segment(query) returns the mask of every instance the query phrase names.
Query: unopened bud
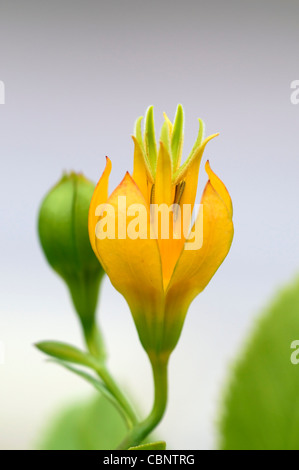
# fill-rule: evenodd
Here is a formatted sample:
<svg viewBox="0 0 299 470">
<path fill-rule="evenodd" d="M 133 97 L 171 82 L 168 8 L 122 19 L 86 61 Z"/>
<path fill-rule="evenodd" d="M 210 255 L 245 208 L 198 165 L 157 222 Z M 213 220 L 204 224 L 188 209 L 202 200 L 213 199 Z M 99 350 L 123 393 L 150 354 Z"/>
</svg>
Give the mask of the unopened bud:
<svg viewBox="0 0 299 470">
<path fill-rule="evenodd" d="M 93 252 L 90 244 L 88 232 L 88 211 L 95 185 L 81 174 L 71 173 L 63 176 L 57 185 L 53 187 L 43 200 L 39 214 L 38 228 L 41 244 L 46 257 L 50 265 L 64 280 L 69 288 L 75 308 L 85 329 L 93 329 L 95 312 L 100 284 L 104 271 Z"/>
</svg>

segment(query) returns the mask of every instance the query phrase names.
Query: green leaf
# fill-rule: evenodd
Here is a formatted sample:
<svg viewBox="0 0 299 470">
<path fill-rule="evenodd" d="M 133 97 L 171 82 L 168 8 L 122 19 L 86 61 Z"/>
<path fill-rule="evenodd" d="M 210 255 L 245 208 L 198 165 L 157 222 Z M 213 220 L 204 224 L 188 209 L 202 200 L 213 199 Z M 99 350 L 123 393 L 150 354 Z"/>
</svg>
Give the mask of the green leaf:
<svg viewBox="0 0 299 470">
<path fill-rule="evenodd" d="M 60 360 L 56 359 L 51 361 L 56 363 L 79 376 L 89 383 L 111 402 L 122 416 L 128 427 L 129 427 L 129 423 L 126 415 L 123 409 L 115 398 L 111 393 L 103 382 L 96 378 L 86 372 L 76 368 Z"/>
<path fill-rule="evenodd" d="M 129 448 L 128 450 L 166 450 L 166 442 L 164 441 L 158 441 L 156 442 L 150 443 L 141 445 L 134 447 Z"/>
<path fill-rule="evenodd" d="M 125 436 L 127 431 L 125 424 L 116 409 L 101 395 L 96 397 L 67 407 L 58 414 L 51 417 L 47 426 L 42 432 L 36 447 L 43 450 L 108 450 L 115 449 Z"/>
<path fill-rule="evenodd" d="M 182 106 L 179 104 L 177 108 L 173 129 L 172 137 L 171 142 L 171 150 L 174 172 L 179 167 L 181 158 L 183 141 L 183 132 L 184 114 Z"/>
<path fill-rule="evenodd" d="M 221 449 L 244 450 L 299 450 L 299 365 L 294 365 L 291 361 L 292 355 L 293 363 L 297 363 L 298 349 L 297 343 L 292 343 L 299 339 L 299 279 L 294 284 L 279 295 L 260 319 L 245 349 L 235 367 L 225 396 L 220 427 L 220 445 Z M 297 347 L 297 352 L 292 349 Z"/>
<path fill-rule="evenodd" d="M 39 350 L 50 356 L 63 361 L 66 361 L 89 367 L 93 369 L 97 370 L 99 364 L 95 358 L 90 354 L 86 353 L 71 345 L 65 343 L 53 341 L 43 341 L 35 345 Z"/>
<path fill-rule="evenodd" d="M 157 150 L 155 136 L 154 117 L 153 110 L 153 106 L 150 106 L 146 112 L 145 123 L 145 147 L 153 174 L 154 176 L 156 172 L 157 156 Z"/>
</svg>

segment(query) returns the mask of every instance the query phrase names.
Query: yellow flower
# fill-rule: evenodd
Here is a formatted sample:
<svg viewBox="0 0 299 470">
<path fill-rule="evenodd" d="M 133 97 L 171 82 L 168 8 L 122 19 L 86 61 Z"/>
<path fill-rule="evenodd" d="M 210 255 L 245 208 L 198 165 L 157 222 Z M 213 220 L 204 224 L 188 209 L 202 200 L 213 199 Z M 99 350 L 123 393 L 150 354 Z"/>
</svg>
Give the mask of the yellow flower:
<svg viewBox="0 0 299 470">
<path fill-rule="evenodd" d="M 141 117 L 137 120 L 133 139 L 135 148 L 134 153 L 134 168 L 132 178 L 128 172 L 122 181 L 108 198 L 108 182 L 111 169 L 111 161 L 107 158 L 106 167 L 93 195 L 89 213 L 89 232 L 92 248 L 106 271 L 114 287 L 125 297 L 131 310 L 142 344 L 152 360 L 156 356 L 167 358 L 178 341 L 187 311 L 192 300 L 204 289 L 227 255 L 233 238 L 232 203 L 228 191 L 222 182 L 210 168 L 209 162 L 204 165 L 209 178 L 202 196 L 200 209 L 194 224 L 191 229 L 191 212 L 194 208 L 200 163 L 207 142 L 218 134 L 213 135 L 203 140 L 204 127 L 201 120 L 198 136 L 190 155 L 181 166 L 181 160 L 183 141 L 183 109 L 179 104 L 173 125 L 166 116 L 161 130 L 159 148 L 156 146 L 152 106 L 147 110 L 144 137 L 141 130 Z M 162 226 L 164 222 L 158 213 L 158 219 L 152 216 L 153 212 L 151 206 L 165 204 L 172 209 L 165 215 L 170 227 L 168 237 L 164 236 Z M 103 225 L 113 225 L 113 232 L 103 236 Z M 196 238 L 200 240 L 199 247 L 193 249 L 192 244 Z M 140 226 L 142 220 L 140 207 L 144 208 L 145 222 Z M 100 222 L 102 230 L 100 240 L 96 234 Z M 138 234 L 143 236 L 132 236 L 132 226 Z M 188 215 L 184 215 L 184 206 L 189 208 Z M 187 236 L 185 227 L 189 228 Z"/>
</svg>

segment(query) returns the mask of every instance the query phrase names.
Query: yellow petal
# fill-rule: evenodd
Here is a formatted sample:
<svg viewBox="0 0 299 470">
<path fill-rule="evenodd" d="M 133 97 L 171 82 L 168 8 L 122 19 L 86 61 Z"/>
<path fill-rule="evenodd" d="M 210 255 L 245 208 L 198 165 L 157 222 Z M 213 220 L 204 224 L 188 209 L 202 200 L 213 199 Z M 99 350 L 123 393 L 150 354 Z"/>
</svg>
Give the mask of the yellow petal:
<svg viewBox="0 0 299 470">
<path fill-rule="evenodd" d="M 133 178 L 135 182 L 139 188 L 145 199 L 147 199 L 148 187 L 148 181 L 146 165 L 144 159 L 143 153 L 138 141 L 134 136 L 132 136 L 134 143 L 134 161 L 133 174 Z"/>
<path fill-rule="evenodd" d="M 98 219 L 98 216 L 96 216 L 96 210 L 97 206 L 106 202 L 108 198 L 108 190 L 109 178 L 112 166 L 110 159 L 106 156 L 106 166 L 102 175 L 97 185 L 93 194 L 89 209 L 88 224 L 89 236 L 92 248 L 97 256 L 95 240 L 95 230 Z"/>
<path fill-rule="evenodd" d="M 233 215 L 233 208 L 231 199 L 229 194 L 224 184 L 216 174 L 211 169 L 209 161 L 207 161 L 205 165 L 205 169 L 208 175 L 212 185 L 215 190 L 222 199 L 226 206 L 231 216 Z"/>
<path fill-rule="evenodd" d="M 164 111 L 163 116 L 164 118 L 167 123 L 169 131 L 169 136 L 170 140 L 171 140 L 173 129 L 173 125 L 169 118 L 168 117 Z"/>
<path fill-rule="evenodd" d="M 171 152 L 170 147 L 170 142 L 169 127 L 167 122 L 165 120 L 164 122 L 161 129 L 160 136 L 160 142 L 162 142 L 169 153 Z"/>
<path fill-rule="evenodd" d="M 203 245 L 198 249 L 190 249 L 194 240 L 192 236 L 187 241 L 175 268 L 166 296 L 166 310 L 165 317 L 166 331 L 170 331 L 173 326 L 174 321 L 182 323 L 187 310 L 191 302 L 206 286 L 224 260 L 228 253 L 233 239 L 233 229 L 231 205 L 230 197 L 224 185 L 218 177 L 208 167 L 210 178 L 206 186 L 202 197 L 201 204 L 202 211 L 200 211 L 193 229 L 193 236 L 195 232 L 200 245 Z M 172 313 L 175 311 L 179 312 L 177 316 Z"/>
<path fill-rule="evenodd" d="M 163 143 L 160 142 L 155 183 L 152 199 L 152 214 L 156 215 L 152 217 L 153 227 L 157 236 L 162 264 L 164 289 L 169 281 L 178 257 L 182 249 L 182 245 L 184 241 L 176 239 L 174 235 L 173 224 L 173 209 L 172 205 L 173 199 L 173 190 L 171 181 L 172 165 L 170 155 Z"/>
<path fill-rule="evenodd" d="M 161 263 L 157 240 L 150 238 L 150 209 L 141 192 L 128 172 L 123 180 L 108 199 L 106 207 L 115 214 L 115 220 L 108 220 L 115 228 L 115 237 L 100 239 L 96 238 L 96 248 L 98 256 L 113 285 L 126 299 L 132 312 L 142 343 L 147 350 L 155 344 L 155 334 L 162 329 L 155 326 L 162 321 L 164 292 L 163 291 Z M 128 231 L 140 212 L 146 213 L 145 223 L 139 230 L 145 229 L 144 238 L 131 239 L 128 235 Z M 129 211 L 133 209 L 137 211 L 134 215 Z M 102 216 L 98 222 L 101 223 Z M 104 209 L 103 218 L 106 210 Z"/>
</svg>

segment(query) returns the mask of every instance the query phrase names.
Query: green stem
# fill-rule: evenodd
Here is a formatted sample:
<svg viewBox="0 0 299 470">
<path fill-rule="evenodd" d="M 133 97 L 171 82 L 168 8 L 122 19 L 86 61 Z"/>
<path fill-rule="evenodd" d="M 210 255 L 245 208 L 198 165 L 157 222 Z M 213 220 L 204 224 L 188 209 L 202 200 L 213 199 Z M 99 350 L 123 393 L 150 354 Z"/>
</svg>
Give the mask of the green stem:
<svg viewBox="0 0 299 470">
<path fill-rule="evenodd" d="M 121 443 L 117 450 L 121 450 L 136 446 L 140 444 L 160 422 L 165 412 L 167 403 L 167 397 L 168 383 L 167 378 L 168 362 L 168 358 L 158 356 L 154 358 L 150 358 L 153 372 L 155 395 L 153 407 L 151 412 L 145 420 L 135 425 L 135 426 Z"/>
<path fill-rule="evenodd" d="M 105 362 L 107 358 L 106 350 L 104 341 L 103 336 L 100 330 L 93 321 L 91 322 L 86 322 L 82 323 L 83 330 L 86 344 L 90 353 L 99 360 Z"/>
<path fill-rule="evenodd" d="M 130 403 L 126 397 L 120 389 L 118 385 L 112 376 L 110 372 L 104 363 L 98 367 L 97 372 L 100 377 L 106 385 L 108 389 L 121 406 L 127 416 L 128 420 L 129 427 L 131 428 L 136 425 L 137 421 L 136 415 Z"/>
<path fill-rule="evenodd" d="M 97 373 L 121 407 L 127 417 L 127 421 L 130 428 L 132 428 L 137 422 L 137 417 L 131 405 L 126 397 L 122 392 L 114 379 L 106 365 L 106 359 L 107 357 L 101 332 L 94 323 L 91 326 L 83 325 L 85 339 L 90 353 L 98 359 Z"/>
</svg>

